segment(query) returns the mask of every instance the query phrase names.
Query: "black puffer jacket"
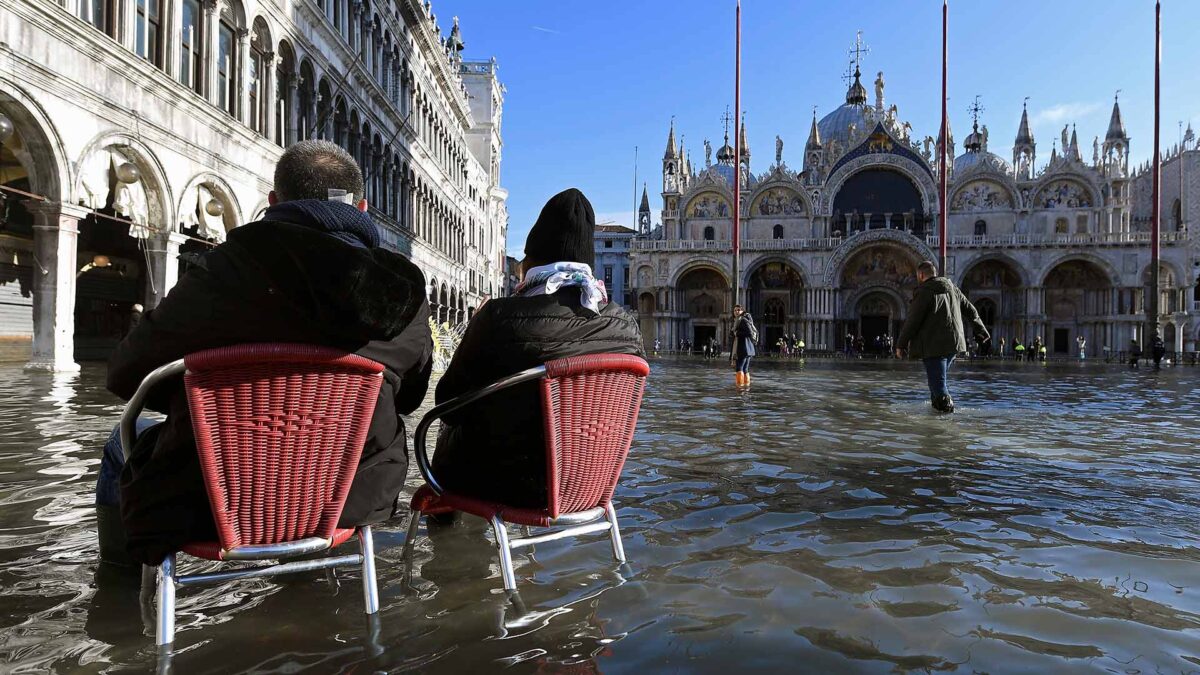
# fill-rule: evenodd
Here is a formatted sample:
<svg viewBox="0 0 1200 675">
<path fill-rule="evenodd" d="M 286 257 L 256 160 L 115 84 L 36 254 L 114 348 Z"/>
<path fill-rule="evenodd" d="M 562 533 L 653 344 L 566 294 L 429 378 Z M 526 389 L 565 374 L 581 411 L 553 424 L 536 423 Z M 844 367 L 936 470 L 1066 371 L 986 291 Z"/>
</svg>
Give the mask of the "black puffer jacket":
<svg viewBox="0 0 1200 675">
<path fill-rule="evenodd" d="M 989 338 L 989 334 L 976 309 L 961 291 L 948 278 L 937 276 L 928 279 L 918 286 L 909 307 L 906 321 L 896 342 L 897 347 L 908 350 L 910 356 L 914 358 L 947 357 L 967 352 L 966 330 L 968 322 L 975 335 L 981 342 Z"/>
<path fill-rule="evenodd" d="M 398 413 L 411 413 L 425 397 L 431 370 L 432 342 L 428 325 L 429 310 L 421 271 L 406 258 L 381 248 L 357 248 L 319 231 L 284 222 L 262 221 L 231 230 L 227 241 L 202 257 L 202 265 L 189 270 L 158 307 L 148 312 L 109 359 L 108 390 L 127 400 L 152 369 L 199 350 L 242 343 L 291 342 L 330 346 L 359 354 L 386 365 L 384 379 L 368 435 L 340 523 L 344 527 L 378 522 L 388 518 L 407 473 L 406 438 Z M 139 437 L 121 476 L 121 509 L 131 555 L 140 562 L 154 565 L 185 542 L 215 539 L 215 529 L 197 457 L 186 397 L 181 381 L 163 384 L 149 399 L 148 408 L 168 414 L 166 422 Z"/>
<path fill-rule="evenodd" d="M 640 331 L 634 316 L 615 304 L 604 305 L 598 315 L 581 306 L 579 288 L 565 288 L 552 295 L 504 298 L 488 301 L 472 319 L 450 365 L 436 387 L 436 401 L 440 403 L 520 371 L 563 357 L 602 353 L 644 355 Z M 546 506 L 545 444 L 537 382 L 530 382 L 483 400 L 445 420 L 433 461 L 434 474 L 445 487 L 518 506 L 534 508 Z"/>
</svg>

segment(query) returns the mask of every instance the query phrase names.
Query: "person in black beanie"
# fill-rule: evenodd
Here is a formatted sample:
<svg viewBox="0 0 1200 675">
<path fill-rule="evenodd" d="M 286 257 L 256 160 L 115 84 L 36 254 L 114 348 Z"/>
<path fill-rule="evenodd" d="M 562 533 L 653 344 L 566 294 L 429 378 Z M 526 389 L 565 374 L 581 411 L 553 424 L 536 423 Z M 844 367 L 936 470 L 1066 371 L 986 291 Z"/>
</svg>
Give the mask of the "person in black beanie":
<svg viewBox="0 0 1200 675">
<path fill-rule="evenodd" d="M 432 345 L 424 275 L 409 259 L 380 247 L 379 233 L 363 199 L 363 175 L 354 158 L 328 141 L 305 141 L 289 147 L 278 162 L 264 219 L 230 230 L 227 240 L 201 257 L 156 308 L 149 310 L 111 356 L 107 379 L 108 390 L 127 400 L 151 370 L 189 354 L 210 348 L 246 343 L 285 342 L 330 346 L 369 358 L 386 366 L 384 380 L 355 476 L 338 527 L 373 524 L 389 518 L 407 474 L 407 438 L 397 415 L 411 413 L 425 397 L 432 368 Z M 215 539 L 215 528 L 197 456 L 185 391 L 181 382 L 165 384 L 150 395 L 147 408 L 168 414 L 165 422 L 139 432 L 128 464 L 115 437 L 105 448 L 96 498 L 100 514 L 102 558 L 115 558 L 123 547 L 134 562 L 155 565 L 186 542 Z M 111 516 L 119 508 L 120 521 Z"/>
<path fill-rule="evenodd" d="M 572 188 L 553 196 L 543 208 L 526 241 L 521 281 L 513 297 L 490 300 L 475 314 L 435 391 L 438 404 L 518 372 L 563 357 L 602 353 L 645 355 L 636 318 L 620 306 L 608 303 L 605 288 L 592 274 L 595 219 L 592 207 L 580 190 Z M 547 505 L 545 443 L 540 399 L 536 381 L 519 385 L 499 396 L 489 397 L 444 418 L 432 464 L 434 475 L 445 488 L 508 505 L 539 509 Z"/>
</svg>

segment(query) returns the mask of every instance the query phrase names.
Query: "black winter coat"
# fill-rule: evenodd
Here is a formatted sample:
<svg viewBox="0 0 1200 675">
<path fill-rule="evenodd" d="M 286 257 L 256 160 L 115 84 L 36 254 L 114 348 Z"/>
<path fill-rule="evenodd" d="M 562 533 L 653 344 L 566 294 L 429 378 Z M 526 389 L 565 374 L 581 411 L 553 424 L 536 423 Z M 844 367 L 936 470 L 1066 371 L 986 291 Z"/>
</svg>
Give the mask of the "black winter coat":
<svg viewBox="0 0 1200 675">
<path fill-rule="evenodd" d="M 645 356 L 636 317 L 615 304 L 604 305 L 598 315 L 581 306 L 579 288 L 567 287 L 552 295 L 501 298 L 489 301 L 473 317 L 451 363 L 436 387 L 436 401 L 440 403 L 518 372 L 562 357 L 607 353 Z M 538 382 L 529 382 L 489 397 L 445 419 L 432 463 L 435 477 L 447 488 L 516 506 L 541 509 L 547 505 L 545 443 Z"/>
<path fill-rule="evenodd" d="M 967 352 L 966 325 L 970 323 L 975 335 L 981 342 L 989 338 L 989 334 L 976 309 L 959 289 L 948 278 L 937 276 L 928 279 L 918 286 L 908 310 L 908 316 L 896 342 L 897 347 L 908 350 L 912 358 L 947 357 Z"/>
<path fill-rule="evenodd" d="M 360 461 L 339 525 L 346 527 L 379 522 L 389 517 L 407 473 L 406 439 L 400 415 L 413 412 L 427 391 L 432 351 L 423 273 L 408 259 L 381 248 L 356 248 L 317 230 L 280 222 L 262 221 L 232 230 L 227 241 L 205 255 L 200 265 L 189 270 L 156 308 L 148 312 L 110 358 L 107 385 L 114 394 L 128 400 L 150 370 L 199 350 L 242 343 L 290 342 L 330 346 L 356 353 L 385 365 L 384 380 Z M 121 510 L 131 556 L 146 564 L 155 564 L 188 541 L 215 539 L 215 528 L 198 461 L 182 378 L 159 387 L 148 399 L 148 408 L 168 414 L 166 423 L 139 437 L 121 476 Z"/>
</svg>

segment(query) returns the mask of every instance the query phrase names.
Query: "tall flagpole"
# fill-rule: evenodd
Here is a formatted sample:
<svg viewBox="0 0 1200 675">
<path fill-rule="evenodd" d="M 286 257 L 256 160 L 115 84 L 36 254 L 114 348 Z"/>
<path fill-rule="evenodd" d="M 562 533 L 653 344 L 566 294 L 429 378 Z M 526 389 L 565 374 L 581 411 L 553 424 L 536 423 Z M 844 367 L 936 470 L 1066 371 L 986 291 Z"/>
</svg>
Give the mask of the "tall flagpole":
<svg viewBox="0 0 1200 675">
<path fill-rule="evenodd" d="M 948 22 L 948 0 L 943 0 L 942 51 L 941 108 L 941 147 L 939 153 L 939 269 L 943 276 L 947 274 L 947 220 L 948 216 L 947 199 L 947 155 L 949 151 L 949 136 L 947 110 L 947 82 L 948 60 L 947 40 Z"/>
<path fill-rule="evenodd" d="M 740 248 L 740 204 L 741 188 L 740 184 L 741 142 L 741 135 L 739 125 L 741 116 L 740 103 L 740 0 L 737 0 L 735 15 L 735 53 L 734 136 L 734 178 L 732 211 L 733 215 L 732 246 L 732 284 L 733 296 L 732 301 L 735 305 L 739 302 Z"/>
<path fill-rule="evenodd" d="M 1156 2 L 1155 23 L 1154 84 L 1154 142 L 1152 168 L 1151 229 L 1151 285 L 1153 290 L 1148 302 L 1147 325 L 1147 334 L 1143 340 L 1143 344 L 1154 336 L 1159 330 L 1160 269 L 1161 167 L 1160 144 L 1160 78 L 1161 56 L 1161 2 Z"/>
<path fill-rule="evenodd" d="M 638 174 L 638 146 L 635 145 L 635 156 L 633 176 L 633 197 L 634 229 L 640 236 L 640 223 L 638 220 L 639 215 L 638 210 L 640 205 L 639 203 L 637 190 Z"/>
</svg>

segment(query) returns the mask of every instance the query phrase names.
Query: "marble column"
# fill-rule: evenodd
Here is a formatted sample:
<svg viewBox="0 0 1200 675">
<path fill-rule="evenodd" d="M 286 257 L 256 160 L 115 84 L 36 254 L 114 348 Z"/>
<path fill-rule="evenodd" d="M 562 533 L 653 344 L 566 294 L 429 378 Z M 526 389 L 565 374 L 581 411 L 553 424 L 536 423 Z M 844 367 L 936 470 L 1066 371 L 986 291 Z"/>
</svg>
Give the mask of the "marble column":
<svg viewBox="0 0 1200 675">
<path fill-rule="evenodd" d="M 146 286 L 144 308 L 147 312 L 158 305 L 178 281 L 178 257 L 180 245 L 187 241 L 187 237 L 177 232 L 166 232 L 168 233 L 155 235 L 146 240 L 149 265 L 148 273 L 150 282 Z"/>
<path fill-rule="evenodd" d="M 87 217 L 89 210 L 79 206 L 49 202 L 25 202 L 35 217 L 34 238 L 35 261 L 33 291 L 33 311 L 34 333 L 30 360 L 26 366 L 27 370 L 68 372 L 80 370 L 73 357 L 74 321 L 79 221 Z"/>
<path fill-rule="evenodd" d="M 278 59 L 275 53 L 267 51 L 263 55 L 263 62 L 262 66 L 263 78 L 258 84 L 259 88 L 259 97 L 258 106 L 261 110 L 247 110 L 246 117 L 258 115 L 265 111 L 264 127 L 262 133 L 270 141 L 275 143 L 278 118 L 276 111 L 280 101 L 280 90 L 275 83 Z M 248 98 L 248 85 L 241 88 L 247 91 Z M 247 68 L 253 68 L 252 63 Z"/>
<path fill-rule="evenodd" d="M 203 37 L 204 41 L 202 61 L 204 65 L 202 95 L 214 106 L 218 105 L 217 87 L 218 43 L 219 15 L 222 4 L 221 0 L 203 0 L 202 19 L 204 27 Z"/>
<path fill-rule="evenodd" d="M 300 103 L 299 94 L 299 76 L 293 73 L 282 86 L 287 102 L 285 110 L 287 118 L 287 129 L 284 138 L 284 145 L 289 146 L 296 143 L 299 138 Z"/>
</svg>

